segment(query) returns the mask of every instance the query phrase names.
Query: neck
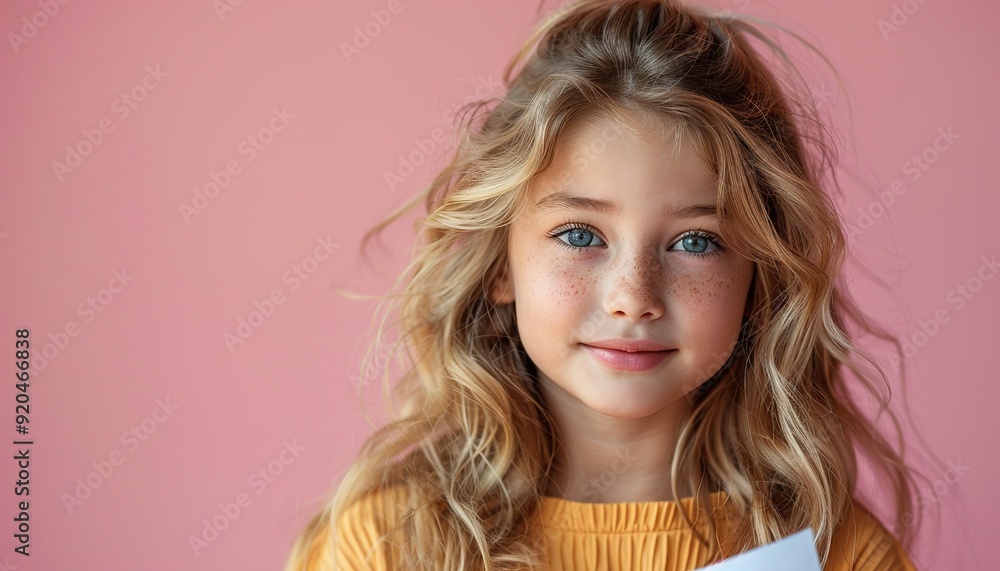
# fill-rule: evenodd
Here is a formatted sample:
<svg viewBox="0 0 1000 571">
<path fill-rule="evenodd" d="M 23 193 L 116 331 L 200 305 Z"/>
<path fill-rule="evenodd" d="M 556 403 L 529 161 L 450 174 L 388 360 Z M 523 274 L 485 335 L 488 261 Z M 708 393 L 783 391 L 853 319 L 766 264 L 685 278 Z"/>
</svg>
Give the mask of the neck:
<svg viewBox="0 0 1000 571">
<path fill-rule="evenodd" d="M 574 501 L 596 503 L 667 501 L 677 500 L 670 487 L 671 465 L 680 430 L 680 422 L 688 406 L 687 398 L 682 397 L 667 407 L 643 418 L 618 418 L 605 415 L 591 409 L 572 396 L 544 381 L 541 388 L 552 418 L 558 442 L 555 459 L 544 495 Z M 683 499 L 694 494 L 685 484 L 678 482 L 678 492 Z"/>
</svg>

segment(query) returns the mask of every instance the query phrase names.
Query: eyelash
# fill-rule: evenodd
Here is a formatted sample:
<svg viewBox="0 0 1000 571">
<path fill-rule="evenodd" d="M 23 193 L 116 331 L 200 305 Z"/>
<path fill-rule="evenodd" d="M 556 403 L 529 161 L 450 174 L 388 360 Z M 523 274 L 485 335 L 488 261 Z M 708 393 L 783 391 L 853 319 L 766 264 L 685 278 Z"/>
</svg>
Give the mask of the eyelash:
<svg viewBox="0 0 1000 571">
<path fill-rule="evenodd" d="M 599 236 L 599 232 L 590 224 L 567 221 L 549 233 L 549 236 L 555 239 L 558 244 L 571 250 L 577 252 L 591 248 L 591 246 L 575 246 L 564 241 L 558 237 L 571 230 L 579 229 L 588 231 L 595 235 Z M 687 232 L 678 238 L 679 241 L 685 238 L 693 236 L 705 238 L 715 245 L 716 249 L 710 252 L 700 253 L 690 252 L 683 250 L 674 250 L 696 258 L 706 258 L 717 254 L 721 254 L 727 247 L 714 235 L 700 230 L 700 228 Z"/>
</svg>

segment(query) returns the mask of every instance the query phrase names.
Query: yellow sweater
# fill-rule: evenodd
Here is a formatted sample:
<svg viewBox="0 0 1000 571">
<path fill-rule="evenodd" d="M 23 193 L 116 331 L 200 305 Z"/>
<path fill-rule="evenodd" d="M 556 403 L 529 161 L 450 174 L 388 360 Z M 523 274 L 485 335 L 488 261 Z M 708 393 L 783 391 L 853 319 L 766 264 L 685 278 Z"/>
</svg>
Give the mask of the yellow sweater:
<svg viewBox="0 0 1000 571">
<path fill-rule="evenodd" d="M 707 548 L 699 542 L 680 513 L 678 503 L 682 503 L 689 512 L 694 498 L 683 498 L 680 502 L 668 501 L 606 503 L 586 503 L 545 496 L 536 515 L 540 533 L 546 538 L 545 561 L 548 570 L 690 571 L 709 564 Z M 334 531 L 324 539 L 336 538 L 338 569 L 390 571 L 381 551 L 375 551 L 370 561 L 366 559 L 377 537 L 402 515 L 396 508 L 405 504 L 404 489 L 397 487 L 367 497 L 349 506 L 342 514 Z M 825 571 L 916 571 L 897 540 L 869 513 L 855 504 L 854 517 L 837 527 Z M 330 569 L 330 557 L 325 547 L 315 546 L 322 554 L 317 569 Z M 714 506 L 722 505 L 726 498 L 725 492 L 718 491 L 710 495 Z M 719 541 L 725 541 L 725 523 L 719 527 Z M 698 528 L 705 534 L 708 524 Z"/>
</svg>

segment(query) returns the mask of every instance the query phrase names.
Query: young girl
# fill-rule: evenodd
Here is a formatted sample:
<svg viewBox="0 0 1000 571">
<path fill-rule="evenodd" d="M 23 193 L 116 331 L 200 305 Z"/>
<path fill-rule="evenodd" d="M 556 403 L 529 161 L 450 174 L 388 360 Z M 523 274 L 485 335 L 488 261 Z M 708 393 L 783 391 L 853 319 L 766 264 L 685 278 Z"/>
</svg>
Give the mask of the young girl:
<svg viewBox="0 0 1000 571">
<path fill-rule="evenodd" d="M 912 471 L 850 399 L 845 367 L 870 391 L 883 372 L 844 332 L 847 319 L 862 320 L 840 278 L 846 243 L 839 219 L 820 181 L 834 166 L 816 111 L 784 92 L 742 35 L 748 33 L 783 52 L 743 18 L 705 12 L 667 0 L 586 0 L 563 7 L 536 29 L 506 70 L 507 93 L 493 106 L 473 105 L 454 159 L 423 193 L 373 229 L 377 231 L 426 198 L 421 247 L 404 276 L 398 348 L 405 348 L 409 367 L 395 390 L 403 406 L 392 422 L 370 437 L 331 500 L 298 538 L 285 569 L 619 569 L 692 570 L 810 527 L 825 570 L 913 570 L 907 554 L 914 522 Z M 855 449 L 865 451 L 890 484 L 897 515 L 891 533 L 858 498 Z M 878 377 L 853 361 L 858 355 L 875 367 Z"/>
</svg>

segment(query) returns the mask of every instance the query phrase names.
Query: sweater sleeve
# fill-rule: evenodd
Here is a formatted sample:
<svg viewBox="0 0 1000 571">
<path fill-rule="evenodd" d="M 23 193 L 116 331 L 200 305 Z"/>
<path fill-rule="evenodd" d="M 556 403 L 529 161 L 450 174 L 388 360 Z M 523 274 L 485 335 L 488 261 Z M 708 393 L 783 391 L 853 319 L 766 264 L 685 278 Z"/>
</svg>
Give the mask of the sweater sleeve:
<svg viewBox="0 0 1000 571">
<path fill-rule="evenodd" d="M 823 571 L 917 571 L 915 567 L 905 552 L 900 542 L 873 515 L 863 508 L 855 504 L 853 514 L 849 515 L 835 531 L 827 564 Z"/>
</svg>

